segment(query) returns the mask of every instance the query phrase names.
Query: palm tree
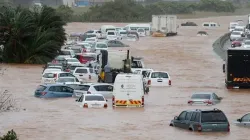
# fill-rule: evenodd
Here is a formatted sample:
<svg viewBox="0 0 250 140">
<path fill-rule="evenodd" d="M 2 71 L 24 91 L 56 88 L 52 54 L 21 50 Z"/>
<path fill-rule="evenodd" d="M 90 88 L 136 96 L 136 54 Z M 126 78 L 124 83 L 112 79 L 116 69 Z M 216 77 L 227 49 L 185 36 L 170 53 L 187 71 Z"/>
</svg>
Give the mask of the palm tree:
<svg viewBox="0 0 250 140">
<path fill-rule="evenodd" d="M 66 39 L 65 35 L 65 31 L 63 27 L 66 23 L 61 19 L 59 15 L 57 15 L 55 9 L 45 6 L 41 8 L 35 8 L 32 10 L 26 9 L 19 7 L 15 8 L 9 7 L 3 7 L 0 11 L 0 27 L 6 27 L 2 30 L 4 33 L 3 37 L 5 38 L 4 42 L 3 57 L 3 61 L 9 63 L 45 63 L 51 60 L 56 56 L 57 56 L 63 44 Z"/>
</svg>

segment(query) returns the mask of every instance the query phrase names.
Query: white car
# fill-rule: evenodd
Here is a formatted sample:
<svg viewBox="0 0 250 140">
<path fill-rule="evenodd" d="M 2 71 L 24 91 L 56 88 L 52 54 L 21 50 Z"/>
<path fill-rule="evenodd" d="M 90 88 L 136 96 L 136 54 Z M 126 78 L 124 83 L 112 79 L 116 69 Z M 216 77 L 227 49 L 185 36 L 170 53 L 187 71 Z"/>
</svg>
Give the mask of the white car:
<svg viewBox="0 0 250 140">
<path fill-rule="evenodd" d="M 57 68 L 51 68 L 49 67 L 45 69 L 42 74 L 43 75 L 46 73 L 58 72 L 62 72 L 62 70 Z"/>
<path fill-rule="evenodd" d="M 90 52 L 94 52 L 94 50 L 91 43 L 89 42 L 79 42 L 74 46 L 81 46 L 83 48 L 83 52 L 89 53 Z M 93 41 L 93 43 L 94 43 L 94 42 Z"/>
<path fill-rule="evenodd" d="M 241 32 L 236 31 L 232 31 L 234 32 L 231 32 L 230 39 L 230 41 L 233 41 L 237 39 L 242 37 L 242 36 Z"/>
<path fill-rule="evenodd" d="M 62 77 L 58 79 L 57 82 L 58 83 L 62 83 L 67 85 L 68 84 L 81 84 L 81 82 L 75 77 Z"/>
<path fill-rule="evenodd" d="M 212 105 L 217 104 L 221 102 L 222 98 L 217 96 L 215 93 L 209 92 L 200 92 L 198 93 L 194 93 L 191 97 L 191 98 L 188 102 L 189 105 Z"/>
<path fill-rule="evenodd" d="M 235 125 L 245 127 L 250 127 L 250 113 L 248 113 L 244 115 L 239 119 L 238 119 L 235 121 L 234 122 Z"/>
<path fill-rule="evenodd" d="M 48 66 L 47 69 L 61 69 L 59 70 L 63 71 L 63 66 L 62 66 L 50 65 L 52 66 Z"/>
<path fill-rule="evenodd" d="M 125 38 L 126 40 L 127 36 L 127 31 L 125 30 L 119 30 L 118 33 L 118 39 L 122 40 L 123 39 Z"/>
<path fill-rule="evenodd" d="M 86 38 L 85 42 L 86 41 L 97 42 L 99 40 L 95 37 L 90 37 L 92 38 Z"/>
<path fill-rule="evenodd" d="M 82 88 L 78 90 L 76 90 L 74 91 L 74 95 L 72 96 L 77 97 L 81 97 L 81 95 L 86 94 L 101 94 L 106 98 L 111 98 L 113 94 L 113 85 L 106 83 L 88 83 L 86 84 L 82 84 L 81 86 Z"/>
<path fill-rule="evenodd" d="M 95 45 L 95 50 L 108 50 L 108 45 L 104 42 L 97 42 Z"/>
<path fill-rule="evenodd" d="M 80 107 L 83 108 L 106 108 L 108 107 L 107 102 L 107 101 L 104 97 L 103 95 L 99 94 L 85 94 L 83 95 L 78 99 L 75 101 L 80 102 Z"/>
<path fill-rule="evenodd" d="M 87 82 L 85 83 L 96 82 L 97 80 L 97 75 L 95 73 L 93 68 L 85 67 L 79 67 L 75 68 L 75 69 L 73 73 L 73 75 L 77 77 L 81 82 Z"/>
<path fill-rule="evenodd" d="M 250 40 L 247 40 L 243 42 L 242 45 L 244 48 L 250 48 Z"/>
<path fill-rule="evenodd" d="M 65 58 L 72 58 L 76 55 L 75 54 L 73 50 L 62 49 L 61 51 L 61 55 L 59 56 L 63 56 Z"/>
<path fill-rule="evenodd" d="M 106 38 L 109 40 L 114 40 L 118 39 L 117 34 L 117 32 L 115 31 L 108 31 L 107 34 Z"/>
<path fill-rule="evenodd" d="M 67 62 L 67 64 L 71 65 L 78 64 L 80 65 L 81 64 L 79 60 L 75 58 L 65 58 Z"/>
<path fill-rule="evenodd" d="M 145 29 L 141 28 L 138 28 L 137 31 L 138 35 L 144 37 L 146 36 L 146 32 Z"/>
<path fill-rule="evenodd" d="M 146 77 L 145 80 L 147 81 L 147 85 L 150 86 L 171 86 L 172 82 L 171 84 L 171 79 L 168 73 L 169 72 L 159 71 L 151 71 L 153 72 L 149 72 Z"/>
<path fill-rule="evenodd" d="M 53 71 L 55 72 L 51 71 L 53 72 L 47 72 L 47 73 L 45 72 L 42 77 L 41 83 L 44 84 L 52 84 L 56 83 L 57 80 L 62 77 L 75 77 L 74 75 L 68 72 L 63 72 Z"/>
</svg>

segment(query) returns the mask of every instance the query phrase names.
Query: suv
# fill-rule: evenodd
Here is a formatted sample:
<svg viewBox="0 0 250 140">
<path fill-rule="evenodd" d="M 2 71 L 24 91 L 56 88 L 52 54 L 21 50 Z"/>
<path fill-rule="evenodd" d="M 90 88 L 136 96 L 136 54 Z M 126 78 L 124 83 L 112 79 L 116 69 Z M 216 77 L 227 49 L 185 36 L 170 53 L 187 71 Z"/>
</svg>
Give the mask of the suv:
<svg viewBox="0 0 250 140">
<path fill-rule="evenodd" d="M 224 113 L 220 110 L 218 109 L 208 110 L 203 110 L 197 109 L 195 110 L 187 110 L 182 112 L 179 116 L 175 116 L 174 118 L 175 119 L 170 122 L 170 126 L 173 126 L 181 128 L 190 130 L 191 131 L 207 132 L 212 131 L 224 131 L 229 132 L 230 130 L 230 125 L 227 118 Z"/>
</svg>

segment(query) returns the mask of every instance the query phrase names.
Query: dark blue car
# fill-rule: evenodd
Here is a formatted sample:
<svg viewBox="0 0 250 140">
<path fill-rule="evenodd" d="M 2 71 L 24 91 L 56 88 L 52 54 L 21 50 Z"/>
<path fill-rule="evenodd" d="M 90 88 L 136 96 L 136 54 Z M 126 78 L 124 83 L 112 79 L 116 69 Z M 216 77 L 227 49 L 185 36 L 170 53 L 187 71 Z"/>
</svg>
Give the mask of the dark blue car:
<svg viewBox="0 0 250 140">
<path fill-rule="evenodd" d="M 71 89 L 73 88 L 66 86 L 68 85 L 56 84 L 52 84 L 48 85 L 39 85 L 36 90 L 34 95 L 35 97 L 46 98 L 53 98 L 68 97 L 72 97 L 74 90 L 75 89 Z"/>
</svg>

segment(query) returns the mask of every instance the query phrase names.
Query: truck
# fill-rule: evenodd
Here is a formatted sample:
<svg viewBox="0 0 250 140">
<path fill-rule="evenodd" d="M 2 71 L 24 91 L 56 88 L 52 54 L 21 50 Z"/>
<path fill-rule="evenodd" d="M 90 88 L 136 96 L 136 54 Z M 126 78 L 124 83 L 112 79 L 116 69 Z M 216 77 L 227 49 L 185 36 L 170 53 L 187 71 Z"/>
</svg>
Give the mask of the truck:
<svg viewBox="0 0 250 140">
<path fill-rule="evenodd" d="M 152 19 L 151 30 L 153 32 L 161 32 L 165 34 L 166 36 L 177 35 L 177 16 L 175 15 L 152 15 Z"/>
<path fill-rule="evenodd" d="M 239 88 L 246 88 L 250 87 L 250 49 L 248 48 L 230 48 L 227 50 L 225 64 L 223 64 L 223 71 L 225 74 L 225 84 L 228 89 Z"/>
</svg>

